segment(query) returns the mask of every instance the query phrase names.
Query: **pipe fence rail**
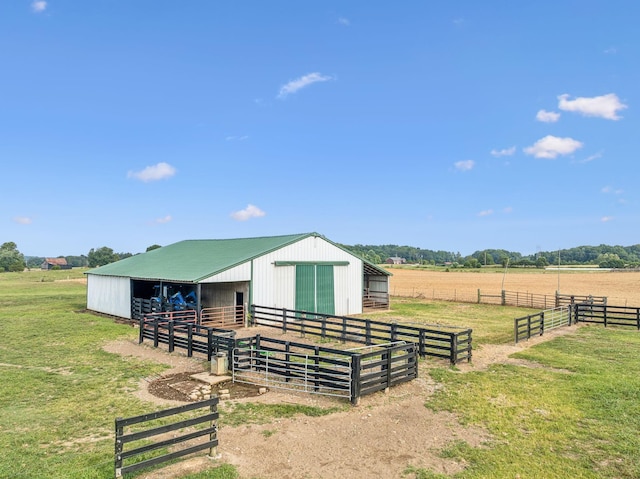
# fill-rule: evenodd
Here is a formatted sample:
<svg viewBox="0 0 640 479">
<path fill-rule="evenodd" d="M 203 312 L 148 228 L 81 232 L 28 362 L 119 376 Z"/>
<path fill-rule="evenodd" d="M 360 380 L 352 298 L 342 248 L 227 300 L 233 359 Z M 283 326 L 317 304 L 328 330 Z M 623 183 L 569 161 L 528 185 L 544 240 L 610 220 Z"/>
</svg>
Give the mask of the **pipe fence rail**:
<svg viewBox="0 0 640 479">
<path fill-rule="evenodd" d="M 515 344 L 523 340 L 527 340 L 535 336 L 541 336 L 547 331 L 561 327 L 569 326 L 575 323 L 575 315 L 572 315 L 572 306 L 563 306 L 546 310 L 519 318 L 514 319 L 514 328 Z"/>
</svg>

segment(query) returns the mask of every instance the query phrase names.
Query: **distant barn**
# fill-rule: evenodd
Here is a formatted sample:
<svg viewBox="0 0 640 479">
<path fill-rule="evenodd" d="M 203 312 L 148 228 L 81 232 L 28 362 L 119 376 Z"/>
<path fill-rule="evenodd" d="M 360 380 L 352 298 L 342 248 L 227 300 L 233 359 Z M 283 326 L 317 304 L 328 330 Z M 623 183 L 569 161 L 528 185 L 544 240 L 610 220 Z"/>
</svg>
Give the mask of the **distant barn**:
<svg viewBox="0 0 640 479">
<path fill-rule="evenodd" d="M 72 266 L 67 264 L 66 258 L 46 258 L 41 265 L 41 270 L 50 270 L 56 267 L 64 270 L 73 268 Z"/>
<path fill-rule="evenodd" d="M 395 257 L 389 257 L 386 261 L 387 264 L 404 264 L 406 263 L 406 259 L 401 257 L 393 256 Z"/>
<path fill-rule="evenodd" d="M 150 300 L 162 303 L 178 295 L 191 298 L 188 308 L 198 311 L 209 308 L 240 308 L 244 316 L 249 304 L 339 315 L 361 314 L 366 307 L 387 308 L 389 304 L 389 272 L 365 260 L 316 233 L 294 235 L 237 239 L 187 240 L 165 246 L 94 269 L 87 272 L 87 306 L 89 310 L 129 319 L 137 319 L 136 304 Z"/>
</svg>

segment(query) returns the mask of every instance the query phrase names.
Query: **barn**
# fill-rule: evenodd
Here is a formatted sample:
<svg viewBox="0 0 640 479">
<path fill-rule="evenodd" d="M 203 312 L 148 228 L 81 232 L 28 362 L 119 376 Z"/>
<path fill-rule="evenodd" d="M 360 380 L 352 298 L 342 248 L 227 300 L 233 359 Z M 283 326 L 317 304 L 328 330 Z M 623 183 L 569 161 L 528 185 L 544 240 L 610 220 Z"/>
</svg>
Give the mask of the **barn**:
<svg viewBox="0 0 640 479">
<path fill-rule="evenodd" d="M 316 232 L 293 235 L 233 239 L 185 240 L 118 261 L 87 272 L 87 308 L 92 311 L 128 319 L 136 319 L 148 311 L 172 311 L 185 309 L 208 313 L 229 311 L 243 323 L 249 304 L 340 315 L 361 314 L 366 308 L 389 308 L 389 272 L 361 258 Z"/>
</svg>

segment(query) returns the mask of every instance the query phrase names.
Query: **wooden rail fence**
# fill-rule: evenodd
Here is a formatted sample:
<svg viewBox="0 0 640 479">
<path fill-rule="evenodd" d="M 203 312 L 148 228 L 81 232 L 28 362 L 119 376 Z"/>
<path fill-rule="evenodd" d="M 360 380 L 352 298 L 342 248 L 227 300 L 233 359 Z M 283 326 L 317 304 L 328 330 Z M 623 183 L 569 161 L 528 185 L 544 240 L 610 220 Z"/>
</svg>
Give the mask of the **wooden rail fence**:
<svg viewBox="0 0 640 479">
<path fill-rule="evenodd" d="M 147 339 L 152 341 L 155 348 L 160 344 L 167 344 L 169 352 L 173 352 L 176 348 L 185 349 L 189 358 L 195 353 L 205 354 L 208 361 L 219 352 L 224 352 L 230 357 L 235 346 L 235 331 L 203 326 L 190 322 L 166 319 L 165 315 L 170 315 L 175 313 L 163 313 L 150 317 L 144 317 L 139 320 L 139 344 Z"/>
<path fill-rule="evenodd" d="M 618 326 L 630 326 L 640 330 L 640 307 L 617 306 L 604 304 L 590 304 L 584 303 L 575 305 L 575 313 L 576 320 L 580 322 L 601 324 L 605 327 L 613 325 Z"/>
<path fill-rule="evenodd" d="M 418 352 L 421 357 L 434 357 L 448 359 L 453 365 L 464 360 L 470 361 L 472 353 L 472 329 L 441 325 L 417 325 L 398 323 L 389 323 L 373 320 L 321 314 L 302 311 L 251 305 L 251 315 L 253 324 L 281 329 L 283 333 L 296 332 L 302 335 L 312 335 L 324 338 L 371 345 L 404 341 L 418 344 Z"/>
<path fill-rule="evenodd" d="M 152 466 L 209 448 L 209 456 L 215 456 L 215 449 L 218 445 L 217 432 L 217 421 L 219 416 L 217 411 L 218 397 L 204 401 L 128 418 L 116 418 L 115 423 L 115 477 L 120 478 L 124 474 Z M 182 415 L 181 419 L 169 424 L 151 425 L 144 430 L 125 432 L 125 428 L 144 423 L 152 423 L 160 419 Z M 184 417 L 185 413 L 202 409 L 207 411 L 196 417 Z M 167 448 L 171 447 L 175 449 L 178 445 L 182 448 L 171 452 L 161 453 Z M 207 422 L 207 427 L 193 430 L 195 426 L 199 426 Z M 144 458 L 151 454 L 159 454 L 154 457 Z M 199 440 L 204 441 L 194 445 L 192 443 Z M 130 449 L 124 450 L 127 445 Z M 165 438 L 170 433 L 171 437 Z"/>
</svg>

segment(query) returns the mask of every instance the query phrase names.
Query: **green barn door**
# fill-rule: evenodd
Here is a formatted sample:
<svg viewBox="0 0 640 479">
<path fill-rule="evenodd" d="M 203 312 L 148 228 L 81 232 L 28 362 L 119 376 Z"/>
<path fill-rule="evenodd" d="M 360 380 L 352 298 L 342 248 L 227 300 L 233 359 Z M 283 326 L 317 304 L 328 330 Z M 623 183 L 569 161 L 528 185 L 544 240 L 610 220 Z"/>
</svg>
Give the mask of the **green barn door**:
<svg viewBox="0 0 640 479">
<path fill-rule="evenodd" d="M 295 309 L 298 310 L 328 314 L 335 314 L 334 289 L 334 282 L 333 265 L 314 265 L 300 264 L 296 266 L 296 290 Z"/>
<path fill-rule="evenodd" d="M 334 293 L 334 280 L 333 265 L 316 265 L 316 312 L 327 314 L 335 314 Z"/>
<path fill-rule="evenodd" d="M 296 265 L 296 292 L 295 309 L 305 311 L 315 312 L 315 291 L 316 287 L 315 278 L 315 265 Z"/>
</svg>

